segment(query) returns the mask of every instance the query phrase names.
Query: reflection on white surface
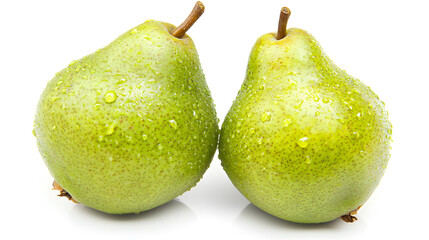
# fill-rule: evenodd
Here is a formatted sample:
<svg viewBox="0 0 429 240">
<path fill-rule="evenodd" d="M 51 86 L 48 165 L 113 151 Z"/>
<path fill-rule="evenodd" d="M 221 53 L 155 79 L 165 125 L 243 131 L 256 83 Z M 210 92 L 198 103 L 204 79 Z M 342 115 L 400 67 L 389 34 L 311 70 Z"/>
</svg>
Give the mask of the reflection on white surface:
<svg viewBox="0 0 429 240">
<path fill-rule="evenodd" d="M 182 226 L 191 224 L 196 221 L 196 216 L 192 210 L 185 204 L 176 198 L 174 200 L 153 209 L 137 214 L 127 214 L 119 215 L 107 214 L 82 205 L 76 205 L 68 211 L 69 219 L 73 224 L 73 227 L 84 228 L 93 233 L 106 233 L 114 235 L 117 234 L 138 235 L 143 232 L 146 234 L 162 235 L 168 233 L 163 229 L 168 229 L 168 231 L 174 231 Z"/>
<path fill-rule="evenodd" d="M 330 222 L 317 224 L 303 224 L 291 222 L 273 216 L 258 208 L 250 202 L 241 212 L 235 220 L 236 225 L 256 234 L 260 233 L 261 234 L 268 231 L 272 234 L 285 237 L 287 236 L 302 237 L 308 237 L 312 235 L 319 237 L 327 237 L 328 239 L 334 235 L 349 233 L 349 234 L 355 231 L 360 231 L 367 227 L 364 221 L 358 221 L 352 224 L 346 223 L 339 219 L 334 220 Z"/>
</svg>

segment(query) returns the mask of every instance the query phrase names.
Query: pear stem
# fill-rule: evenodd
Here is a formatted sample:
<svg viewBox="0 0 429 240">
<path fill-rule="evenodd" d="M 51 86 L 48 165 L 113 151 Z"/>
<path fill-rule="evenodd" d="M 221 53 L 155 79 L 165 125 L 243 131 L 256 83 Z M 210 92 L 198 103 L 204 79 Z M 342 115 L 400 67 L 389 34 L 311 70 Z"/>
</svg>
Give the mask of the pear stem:
<svg viewBox="0 0 429 240">
<path fill-rule="evenodd" d="M 193 9 L 189 15 L 183 23 L 178 27 L 173 30 L 172 30 L 171 34 L 177 38 L 182 38 L 185 34 L 199 18 L 204 12 L 205 7 L 204 6 L 200 1 L 197 1 Z"/>
<path fill-rule="evenodd" d="M 279 20 L 278 29 L 276 39 L 279 40 L 283 39 L 287 35 L 286 33 L 287 23 L 291 13 L 290 9 L 286 7 L 283 7 L 281 10 Z"/>
</svg>

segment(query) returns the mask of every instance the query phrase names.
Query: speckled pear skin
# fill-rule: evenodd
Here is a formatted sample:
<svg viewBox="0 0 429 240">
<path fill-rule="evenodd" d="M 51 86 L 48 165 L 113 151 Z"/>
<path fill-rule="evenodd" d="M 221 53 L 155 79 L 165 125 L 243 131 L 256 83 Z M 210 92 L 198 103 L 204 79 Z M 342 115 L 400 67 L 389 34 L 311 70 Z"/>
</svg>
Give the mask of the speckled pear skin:
<svg viewBox="0 0 429 240">
<path fill-rule="evenodd" d="M 302 223 L 317 223 L 331 221 L 355 209 L 365 203 L 380 181 L 390 157 L 391 127 L 384 104 L 371 89 L 358 80 L 337 67 L 325 54 L 313 36 L 303 30 L 297 29 L 287 29 L 287 37 L 276 41 L 274 32 L 259 37 L 251 52 L 246 77 L 237 97 L 223 122 L 219 144 L 219 155 L 224 169 L 233 183 L 242 194 L 256 206 L 277 217 L 290 221 Z"/>
<path fill-rule="evenodd" d="M 201 68 L 197 52 L 192 40 L 186 34 L 181 40 L 168 33 L 175 27 L 171 24 L 150 20 L 125 33 L 103 49 L 72 63 L 58 74 L 49 82 L 40 99 L 35 116 L 34 131 L 39 149 L 43 159 L 57 183 L 69 193 L 79 203 L 104 212 L 113 214 L 136 213 L 150 209 L 165 203 L 180 195 L 197 184 L 210 164 L 217 146 L 218 134 L 218 121 L 212 99 Z"/>
</svg>

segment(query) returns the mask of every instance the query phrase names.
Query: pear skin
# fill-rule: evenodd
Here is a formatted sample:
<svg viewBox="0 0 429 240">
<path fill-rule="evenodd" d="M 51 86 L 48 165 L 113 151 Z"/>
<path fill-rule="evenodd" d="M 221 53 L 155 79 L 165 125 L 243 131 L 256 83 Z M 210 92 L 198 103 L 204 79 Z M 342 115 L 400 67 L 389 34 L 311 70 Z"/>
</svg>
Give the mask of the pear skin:
<svg viewBox="0 0 429 240">
<path fill-rule="evenodd" d="M 262 35 L 255 43 L 250 54 L 246 76 L 239 92 L 222 125 L 219 146 L 219 155 L 224 169 L 232 182 L 241 193 L 257 207 L 279 218 L 300 223 L 318 223 L 330 221 L 348 214 L 365 203 L 379 183 L 383 175 L 390 157 L 391 127 L 384 104 L 370 88 L 338 67 L 329 59 L 313 36 L 304 30 L 293 28 L 286 31 L 286 36 L 278 40 L 275 32 Z"/>
<path fill-rule="evenodd" d="M 37 107 L 34 126 L 34 132 L 41 155 L 60 190 L 64 189 L 72 199 L 80 203 L 103 212 L 115 214 L 136 213 L 154 208 L 175 198 L 196 185 L 208 167 L 216 150 L 218 137 L 218 121 L 213 102 L 199 60 L 197 51 L 191 38 L 184 34 L 179 38 L 170 33 L 177 28 L 170 24 L 158 21 L 150 20 L 128 31 L 105 47 L 79 60 L 71 62 L 69 66 L 57 73 L 44 90 Z"/>
</svg>

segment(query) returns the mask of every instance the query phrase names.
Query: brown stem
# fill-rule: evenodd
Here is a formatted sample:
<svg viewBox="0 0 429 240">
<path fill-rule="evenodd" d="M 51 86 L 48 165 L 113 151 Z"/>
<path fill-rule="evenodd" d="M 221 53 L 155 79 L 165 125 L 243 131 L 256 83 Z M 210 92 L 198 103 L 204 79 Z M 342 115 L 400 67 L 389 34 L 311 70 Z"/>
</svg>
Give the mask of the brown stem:
<svg viewBox="0 0 429 240">
<path fill-rule="evenodd" d="M 278 40 L 282 39 L 286 36 L 286 32 L 287 24 L 289 18 L 291 14 L 291 12 L 289 8 L 285 7 L 284 6 L 281 10 L 279 21 L 277 34 L 276 39 Z"/>
<path fill-rule="evenodd" d="M 353 210 L 346 214 L 340 217 L 343 221 L 348 223 L 352 223 L 358 220 L 357 217 L 353 216 L 353 215 L 357 214 L 357 212 L 362 206 L 362 205 L 357 208 L 358 209 Z"/>
<path fill-rule="evenodd" d="M 60 194 L 56 196 L 65 197 L 66 197 L 71 201 L 75 203 L 79 203 L 75 200 L 74 200 L 72 196 L 65 190 L 54 180 L 52 186 L 53 186 L 52 190 L 59 190 L 60 192 Z"/>
<path fill-rule="evenodd" d="M 199 0 L 195 5 L 192 11 L 183 23 L 178 27 L 174 29 L 171 33 L 174 36 L 178 38 L 182 38 L 185 34 L 199 18 L 204 12 L 205 7 L 204 6 Z"/>
</svg>

